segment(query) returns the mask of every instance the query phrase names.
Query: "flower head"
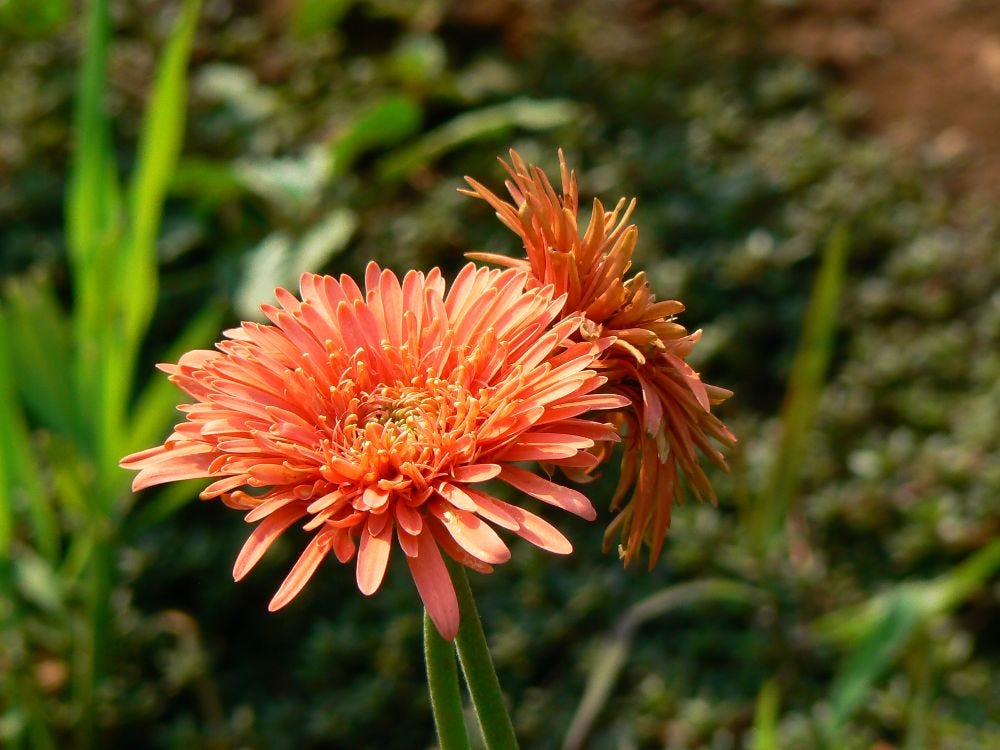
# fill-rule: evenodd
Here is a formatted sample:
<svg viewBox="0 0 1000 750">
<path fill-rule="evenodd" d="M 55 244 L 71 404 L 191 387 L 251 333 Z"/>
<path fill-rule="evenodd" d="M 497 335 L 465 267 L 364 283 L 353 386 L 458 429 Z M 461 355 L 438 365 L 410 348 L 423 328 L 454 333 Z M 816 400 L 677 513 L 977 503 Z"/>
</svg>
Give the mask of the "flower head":
<svg viewBox="0 0 1000 750">
<path fill-rule="evenodd" d="M 622 407 L 624 397 L 595 392 L 606 380 L 590 368 L 607 341 L 573 341 L 578 318 L 560 318 L 564 298 L 548 286 L 525 289 L 529 274 L 465 266 L 448 292 L 437 268 L 426 274 L 410 271 L 403 280 L 371 263 L 363 292 L 349 277 L 302 275 L 300 300 L 282 288 L 276 291 L 279 307 L 261 307 L 273 325 L 243 323 L 212 351 L 190 351 L 175 365 L 160 366 L 195 401 L 180 408 L 187 416 L 163 445 L 123 458 L 122 467 L 139 470 L 132 489 L 198 476 L 216 479 L 200 495 L 248 512 L 246 522 L 259 522 L 235 561 L 234 578 L 241 579 L 282 532 L 302 518 L 313 537 L 270 603 L 272 611 L 291 601 L 331 551 L 343 564 L 356 558 L 357 587 L 369 596 L 383 580 L 394 539 L 401 549 L 422 599 L 442 636 L 452 639 L 458 630 L 459 606 L 440 550 L 464 565 L 487 572 L 510 557 L 508 548 L 490 524 L 506 529 L 551 552 L 569 553 L 570 542 L 550 524 L 525 509 L 492 496 L 476 485 L 497 478 L 526 494 L 591 520 L 596 513 L 585 495 L 516 466 L 516 462 L 539 460 L 566 467 L 591 468 L 598 459 L 586 449 L 617 437 L 613 426 L 580 418 L 589 411 Z"/>
<path fill-rule="evenodd" d="M 505 201 L 474 179 L 466 178 L 472 189 L 463 192 L 486 201 L 496 210 L 499 220 L 522 238 L 527 258 L 515 259 L 490 253 L 469 253 L 470 258 L 530 272 L 537 286 L 550 286 L 568 298 L 561 314 L 567 318 L 582 316 L 575 338 L 585 342 L 609 337 L 613 341 L 595 365 L 608 380 L 602 391 L 626 396 L 632 405 L 615 415 L 626 437 L 621 476 L 610 508 L 622 508 L 607 530 L 606 547 L 617 532 L 621 537 L 620 553 L 628 564 L 648 545 L 651 566 L 659 556 L 670 520 L 673 499 L 682 500 L 681 473 L 696 498 L 716 500 L 697 454 L 726 469 L 724 456 L 711 441 L 730 447 L 736 439 L 710 409 L 732 395 L 728 390 L 705 384 L 685 360 L 700 337 L 700 331 L 690 333 L 674 319 L 685 307 L 676 300 L 656 301 L 643 272 L 626 279 L 639 232 L 635 225 L 627 223 L 636 203 L 622 198 L 611 211 L 595 198 L 588 226 L 582 234 L 578 225 L 579 196 L 576 178 L 560 151 L 561 195 L 556 193 L 544 171 L 526 163 L 512 150 L 510 164 L 501 161 L 511 177 L 505 184 L 513 202 Z"/>
</svg>

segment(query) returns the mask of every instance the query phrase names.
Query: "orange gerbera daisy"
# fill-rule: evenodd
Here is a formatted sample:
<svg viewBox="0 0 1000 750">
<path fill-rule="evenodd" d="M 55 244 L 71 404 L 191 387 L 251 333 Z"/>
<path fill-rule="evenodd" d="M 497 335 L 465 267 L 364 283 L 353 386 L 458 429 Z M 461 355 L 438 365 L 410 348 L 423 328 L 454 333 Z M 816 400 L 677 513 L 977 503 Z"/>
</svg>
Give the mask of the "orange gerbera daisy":
<svg viewBox="0 0 1000 750">
<path fill-rule="evenodd" d="M 580 418 L 589 411 L 622 407 L 623 396 L 594 393 L 607 379 L 589 369 L 607 341 L 573 341 L 579 318 L 559 319 L 564 301 L 550 286 L 526 289 L 527 272 L 464 267 L 447 293 L 439 271 L 407 273 L 403 281 L 373 263 L 368 266 L 364 293 L 349 277 L 301 276 L 302 302 L 283 288 L 276 291 L 279 307 L 261 307 L 273 325 L 248 323 L 227 332 L 217 351 L 192 351 L 162 370 L 196 402 L 179 408 L 187 418 L 162 445 L 124 458 L 121 466 L 139 470 L 132 489 L 196 477 L 217 478 L 200 495 L 248 512 L 246 522 L 259 522 L 236 559 L 234 577 L 241 580 L 285 528 L 306 517 L 305 530 L 316 532 L 271 601 L 271 611 L 286 605 L 302 588 L 330 550 L 344 564 L 356 556 L 357 587 L 368 596 L 380 588 L 395 536 L 429 614 L 444 638 L 454 638 L 459 625 L 458 603 L 440 549 L 462 564 L 484 572 L 509 558 L 509 549 L 486 520 L 556 554 L 572 551 L 569 541 L 551 525 L 521 507 L 501 501 L 474 485 L 496 478 L 536 498 L 591 520 L 596 512 L 584 495 L 516 466 L 515 462 L 539 460 L 566 467 L 591 468 L 597 459 L 587 448 L 617 438 L 613 426 Z"/>
<path fill-rule="evenodd" d="M 732 393 L 704 383 L 684 360 L 700 337 L 700 331 L 690 333 L 674 319 L 685 307 L 676 300 L 656 301 L 643 272 L 625 280 L 638 235 L 636 225 L 627 223 L 636 203 L 622 198 L 610 212 L 596 198 L 586 232 L 578 231 L 578 185 L 560 150 L 561 195 L 557 194 L 543 170 L 527 164 L 512 150 L 510 164 L 500 160 L 512 178 L 505 183 L 513 202 L 507 202 L 472 178 L 466 178 L 472 189 L 461 191 L 490 203 L 502 223 L 521 237 L 528 258 L 516 259 L 490 253 L 469 253 L 470 258 L 530 272 L 536 284 L 550 286 L 568 298 L 561 314 L 567 318 L 583 315 L 576 339 L 587 342 L 611 336 L 613 343 L 604 351 L 597 366 L 609 380 L 603 391 L 627 396 L 632 405 L 615 416 L 626 437 L 620 480 L 610 508 L 622 510 L 609 527 L 604 546 L 620 531 L 620 553 L 628 564 L 645 545 L 649 546 L 651 567 L 659 556 L 670 521 L 672 502 L 683 498 L 678 467 L 696 498 L 716 500 L 698 457 L 698 452 L 725 470 L 725 457 L 710 441 L 731 447 L 736 438 L 710 410 Z"/>
</svg>

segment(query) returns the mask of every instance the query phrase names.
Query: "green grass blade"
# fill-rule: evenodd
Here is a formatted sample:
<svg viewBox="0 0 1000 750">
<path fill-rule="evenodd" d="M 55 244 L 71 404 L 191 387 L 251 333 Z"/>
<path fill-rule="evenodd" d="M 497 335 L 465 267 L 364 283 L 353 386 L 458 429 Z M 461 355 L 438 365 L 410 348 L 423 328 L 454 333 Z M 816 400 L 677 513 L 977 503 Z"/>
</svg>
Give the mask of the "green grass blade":
<svg viewBox="0 0 1000 750">
<path fill-rule="evenodd" d="M 0 338 L 0 587 L 0 599 L 7 588 L 8 579 L 5 567 L 10 559 L 14 524 L 14 498 L 15 490 L 13 450 L 17 441 L 22 439 L 13 426 L 19 419 L 19 403 L 16 398 L 10 376 L 10 363 L 4 340 Z M 3 315 L 0 309 L 0 327 L 7 329 Z"/>
<path fill-rule="evenodd" d="M 18 565 L 25 555 L 14 558 L 15 511 L 18 505 L 25 506 L 34 544 L 31 556 L 47 569 L 54 565 L 59 555 L 59 535 L 58 520 L 42 489 L 41 472 L 31 448 L 31 440 L 16 392 L 13 369 L 14 361 L 8 348 L 9 337 L 0 337 L 0 634 L 13 633 L 18 626 L 23 574 Z M 23 716 L 24 732 L 9 738 L 13 747 L 21 746 L 20 739 L 27 739 L 29 746 L 43 750 L 56 747 L 46 722 L 46 716 L 31 678 L 23 675 L 23 665 L 16 665 L 8 658 L 6 674 L 0 674 L 0 685 L 4 686 L 10 709 L 16 709 Z M 6 320 L 0 308 L 0 330 L 10 331 Z"/>
<path fill-rule="evenodd" d="M 129 528 L 140 530 L 156 526 L 166 520 L 181 508 L 198 499 L 198 494 L 206 485 L 206 481 L 202 479 L 193 479 L 175 482 L 160 488 L 153 498 L 135 509 L 128 517 Z"/>
<path fill-rule="evenodd" d="M 138 151 L 137 166 L 129 189 L 128 204 L 129 233 L 118 260 L 121 281 L 120 290 L 127 336 L 130 343 L 137 342 L 143 336 L 155 306 L 157 282 L 157 266 L 156 243 L 161 220 L 164 200 L 182 146 L 187 102 L 187 66 L 201 4 L 199 0 L 186 0 L 158 67 L 152 95 L 145 117 Z"/>
<path fill-rule="evenodd" d="M 833 612 L 816 621 L 813 626 L 814 632 L 829 640 L 854 647 L 835 677 L 830 694 L 830 716 L 824 726 L 829 746 L 839 747 L 839 732 L 861 704 L 870 689 L 897 657 L 915 629 L 936 615 L 950 611 L 987 583 L 1000 567 L 1000 540 L 994 540 L 958 566 L 931 581 L 904 583 L 862 604 Z"/>
<path fill-rule="evenodd" d="M 798 487 L 807 439 L 822 392 L 826 374 L 832 354 L 842 287 L 844 283 L 850 236 L 845 226 L 838 226 L 833 231 L 824 249 L 821 265 L 811 294 L 797 351 L 793 361 L 788 387 L 780 416 L 780 432 L 765 494 L 749 509 L 749 524 L 752 539 L 757 549 L 764 550 L 774 536 L 793 503 Z"/>
<path fill-rule="evenodd" d="M 963 602 L 980 589 L 1000 570 L 1000 539 L 994 539 L 956 567 L 936 578 L 920 589 L 921 601 L 928 615 L 950 611 Z"/>
<path fill-rule="evenodd" d="M 68 246 L 75 273 L 91 279 L 98 273 L 93 255 L 111 221 L 113 191 L 108 191 L 107 176 L 114 173 L 105 105 L 107 50 L 110 33 L 107 0 L 90 0 L 86 23 L 86 45 L 77 89 L 73 131 L 74 139 L 67 196 L 66 229 Z"/>
<path fill-rule="evenodd" d="M 830 693 L 830 716 L 826 731 L 828 740 L 833 747 L 843 746 L 839 741 L 840 732 L 866 698 L 878 680 L 896 658 L 922 619 L 920 602 L 910 592 L 901 591 L 893 598 L 878 624 L 846 659 L 834 679 Z"/>
<path fill-rule="evenodd" d="M 114 296 L 107 293 L 108 280 L 113 278 L 114 251 L 121 234 L 121 200 L 111 144 L 109 122 L 105 104 L 106 76 L 110 22 L 107 0 L 94 0 L 87 5 L 84 52 L 75 103 L 72 157 L 66 203 L 66 233 L 74 290 L 74 309 L 73 322 L 76 356 L 75 367 L 63 371 L 73 373 L 74 403 L 84 404 L 76 440 L 91 455 L 101 451 L 101 423 L 106 415 L 102 389 L 105 381 L 104 332 L 115 327 L 111 324 Z"/>
<path fill-rule="evenodd" d="M 757 699 L 753 729 L 753 741 L 752 750 L 779 750 L 778 737 L 778 724 L 780 696 L 777 680 L 769 679 L 762 686 Z"/>
</svg>

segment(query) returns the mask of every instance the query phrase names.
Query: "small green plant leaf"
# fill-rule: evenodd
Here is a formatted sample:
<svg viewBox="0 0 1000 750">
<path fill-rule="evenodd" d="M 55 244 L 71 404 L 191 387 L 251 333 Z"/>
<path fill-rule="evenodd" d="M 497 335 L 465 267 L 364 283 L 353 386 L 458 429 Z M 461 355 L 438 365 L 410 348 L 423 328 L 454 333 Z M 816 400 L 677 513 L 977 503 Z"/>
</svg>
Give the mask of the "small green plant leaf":
<svg viewBox="0 0 1000 750">
<path fill-rule="evenodd" d="M 77 434 L 77 406 L 71 376 L 72 346 L 70 325 L 56 299 L 50 282 L 40 275 L 10 280 L 6 285 L 4 297 L 3 331 L 11 364 L 10 379 L 32 416 L 42 425 L 59 433 L 71 436 Z"/>
<path fill-rule="evenodd" d="M 357 226 L 357 216 L 347 208 L 334 209 L 296 241 L 287 232 L 275 232 L 265 238 L 263 242 L 247 254 L 242 278 L 237 288 L 234 302 L 237 313 L 242 319 L 261 320 L 260 304 L 273 299 L 275 287 L 279 286 L 295 288 L 302 272 L 319 271 L 327 261 L 346 248 Z"/>
<path fill-rule="evenodd" d="M 17 587 L 24 599 L 50 614 L 59 614 L 64 609 L 64 593 L 62 583 L 54 568 L 43 558 L 32 551 L 27 550 L 20 552 L 14 560 L 14 565 Z"/>
<path fill-rule="evenodd" d="M 70 9 L 68 0 L 6 0 L 0 3 L 0 30 L 8 30 L 20 35 L 35 37 L 45 37 L 54 32 L 65 20 Z"/>
<path fill-rule="evenodd" d="M 325 32 L 337 25 L 353 4 L 355 0 L 297 0 L 291 22 L 291 30 L 298 37 L 304 39 L 310 38 Z"/>
<path fill-rule="evenodd" d="M 382 147 L 394 146 L 420 130 L 423 117 L 422 109 L 416 101 L 401 94 L 383 99 L 361 111 L 341 134 L 334 138 L 330 145 L 331 163 L 331 178 L 348 171 L 358 157 L 369 151 Z"/>
<path fill-rule="evenodd" d="M 536 100 L 520 98 L 503 103 L 482 108 L 461 114 L 428 133 L 413 144 L 392 153 L 380 160 L 377 170 L 379 178 L 385 182 L 394 182 L 405 179 L 450 151 L 465 144 L 490 138 L 499 138 L 518 128 L 535 131 L 552 129 L 569 123 L 579 116 L 580 110 L 576 104 L 565 100 Z"/>
</svg>

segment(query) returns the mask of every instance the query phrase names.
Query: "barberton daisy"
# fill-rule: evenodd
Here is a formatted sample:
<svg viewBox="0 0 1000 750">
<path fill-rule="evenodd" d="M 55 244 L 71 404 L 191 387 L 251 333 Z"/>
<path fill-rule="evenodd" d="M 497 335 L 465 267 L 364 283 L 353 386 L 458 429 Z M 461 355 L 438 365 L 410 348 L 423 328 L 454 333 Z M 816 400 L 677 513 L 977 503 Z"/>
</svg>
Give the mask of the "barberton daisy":
<svg viewBox="0 0 1000 750">
<path fill-rule="evenodd" d="M 700 337 L 700 330 L 690 333 L 674 318 L 686 308 L 677 300 L 656 301 L 643 272 L 626 279 L 639 232 L 635 225 L 627 223 L 636 203 L 623 198 L 609 211 L 595 198 L 589 223 L 582 234 L 578 225 L 579 192 L 576 179 L 560 150 L 561 195 L 557 194 L 545 173 L 512 151 L 510 164 L 500 160 L 511 177 L 505 184 L 512 200 L 506 201 L 472 178 L 466 178 L 472 189 L 461 191 L 488 202 L 502 222 L 522 239 L 527 258 L 519 259 L 485 252 L 469 253 L 470 258 L 530 273 L 536 287 L 552 287 L 555 294 L 567 296 L 562 318 L 581 322 L 572 334 L 575 341 L 613 340 L 594 366 L 608 379 L 601 392 L 625 396 L 631 404 L 613 415 L 626 437 L 619 482 L 610 509 L 620 511 L 607 528 L 605 547 L 619 534 L 621 555 L 628 564 L 648 546 L 651 567 L 659 556 L 670 521 L 672 502 L 683 498 L 681 475 L 695 497 L 715 501 L 715 495 L 697 454 L 726 470 L 725 457 L 712 441 L 725 448 L 734 444 L 736 438 L 710 410 L 730 396 L 732 392 L 704 383 L 685 360 Z M 598 456 L 606 456 L 610 445 L 599 446 Z"/>
<path fill-rule="evenodd" d="M 394 542 L 400 548 L 424 604 L 442 636 L 453 639 L 459 627 L 459 605 L 441 551 L 463 565 L 486 573 L 511 555 L 493 526 L 508 530 L 552 553 L 570 553 L 571 543 L 549 523 L 526 509 L 488 494 L 480 484 L 495 478 L 532 497 L 590 520 L 596 513 L 586 496 L 517 465 L 538 460 L 569 469 L 590 470 L 598 459 L 589 448 L 618 439 L 613 425 L 584 418 L 593 410 L 621 409 L 628 401 L 624 394 L 598 392 L 608 379 L 591 368 L 611 339 L 578 337 L 582 318 L 562 313 L 566 296 L 551 285 L 530 284 L 527 271 L 464 267 L 447 292 L 440 271 L 407 273 L 402 280 L 373 263 L 367 267 L 364 291 L 350 278 L 304 274 L 300 280 L 301 301 L 285 289 L 276 290 L 278 306 L 261 306 L 272 325 L 247 323 L 227 332 L 215 351 L 189 351 L 174 365 L 159 366 L 194 402 L 178 408 L 187 416 L 163 444 L 124 458 L 120 465 L 137 471 L 133 490 L 177 480 L 206 477 L 215 479 L 200 495 L 246 512 L 246 522 L 258 524 L 237 557 L 233 577 L 242 579 L 281 533 L 301 519 L 312 537 L 268 606 L 277 610 L 295 597 L 331 551 L 342 564 L 356 558 L 356 585 L 368 596 L 380 588 Z"/>
</svg>

